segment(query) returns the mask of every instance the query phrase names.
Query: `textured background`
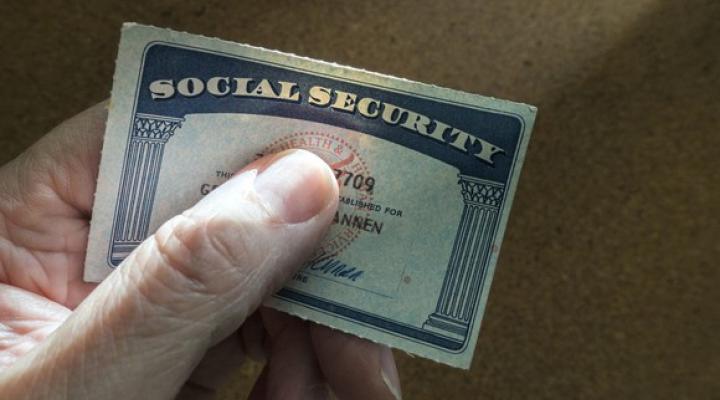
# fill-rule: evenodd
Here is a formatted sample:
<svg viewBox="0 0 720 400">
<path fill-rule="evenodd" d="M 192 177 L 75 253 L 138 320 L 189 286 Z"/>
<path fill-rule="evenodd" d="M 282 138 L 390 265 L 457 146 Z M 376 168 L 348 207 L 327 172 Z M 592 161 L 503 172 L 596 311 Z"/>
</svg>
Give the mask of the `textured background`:
<svg viewBox="0 0 720 400">
<path fill-rule="evenodd" d="M 5 0 L 0 3 L 0 163 L 11 159 L 58 122 L 109 96 L 121 22 L 143 22 L 263 46 L 458 89 L 535 104 L 540 111 L 516 197 L 472 369 L 468 373 L 398 354 L 406 399 L 457 399 L 480 398 L 525 399 L 589 398 L 710 399 L 720 394 L 720 282 L 717 263 L 720 259 L 720 1 L 619 0 L 595 1 L 574 0 L 422 2 L 283 2 L 105 1 Z M 220 396 L 225 399 L 242 398 L 258 365 L 247 365 Z"/>
</svg>

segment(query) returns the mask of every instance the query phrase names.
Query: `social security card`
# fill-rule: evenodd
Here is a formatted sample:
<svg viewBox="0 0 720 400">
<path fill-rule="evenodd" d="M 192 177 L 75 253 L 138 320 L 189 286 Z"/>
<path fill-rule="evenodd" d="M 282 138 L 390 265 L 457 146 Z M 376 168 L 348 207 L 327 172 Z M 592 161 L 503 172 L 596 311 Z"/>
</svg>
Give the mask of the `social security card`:
<svg viewBox="0 0 720 400">
<path fill-rule="evenodd" d="M 282 290 L 265 303 L 269 306 L 377 342 L 463 369 L 470 365 L 504 231 L 536 112 L 532 106 L 479 96 L 254 47 L 135 24 L 123 26 L 96 195 L 85 273 L 87 281 L 100 281 L 165 221 L 193 205 L 243 166 L 263 155 L 297 147 L 316 153 L 333 168 L 340 187 L 340 205 L 331 228 L 314 255 Z"/>
</svg>

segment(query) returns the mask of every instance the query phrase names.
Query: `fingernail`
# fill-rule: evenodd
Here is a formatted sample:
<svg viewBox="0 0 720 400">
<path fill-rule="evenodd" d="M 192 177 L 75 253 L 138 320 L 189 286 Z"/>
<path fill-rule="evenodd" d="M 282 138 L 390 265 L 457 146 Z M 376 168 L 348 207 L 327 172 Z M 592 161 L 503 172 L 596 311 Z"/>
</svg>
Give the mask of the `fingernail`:
<svg viewBox="0 0 720 400">
<path fill-rule="evenodd" d="M 381 369 L 381 374 L 383 381 L 395 399 L 400 400 L 402 399 L 399 376 L 394 358 L 391 350 L 387 347 L 382 346 L 381 349 L 380 359 Z"/>
<path fill-rule="evenodd" d="M 284 223 L 299 223 L 309 220 L 329 205 L 337 196 L 337 184 L 329 167 L 320 158 L 305 150 L 289 150 L 272 156 L 268 163 L 260 167 L 259 173 L 255 181 L 255 188 L 256 192 Z"/>
</svg>

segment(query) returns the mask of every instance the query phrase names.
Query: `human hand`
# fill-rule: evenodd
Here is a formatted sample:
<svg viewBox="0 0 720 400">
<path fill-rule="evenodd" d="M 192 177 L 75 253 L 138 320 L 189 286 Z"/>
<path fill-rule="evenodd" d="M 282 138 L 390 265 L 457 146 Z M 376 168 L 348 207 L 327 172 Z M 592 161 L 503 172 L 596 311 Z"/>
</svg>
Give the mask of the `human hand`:
<svg viewBox="0 0 720 400">
<path fill-rule="evenodd" d="M 249 398 L 254 399 L 328 399 L 328 387 L 340 399 L 391 399 L 400 397 L 398 374 L 391 352 L 387 348 L 269 309 L 257 310 L 263 299 L 278 289 L 311 252 L 328 227 L 337 206 L 338 187 L 328 166 L 315 156 L 303 151 L 291 151 L 258 159 L 183 214 L 170 219 L 130 255 L 100 286 L 81 281 L 106 112 L 104 105 L 97 105 L 56 128 L 23 154 L 0 169 L 0 393 L 4 399 L 53 399 L 172 399 L 183 387 L 197 398 L 212 398 L 230 365 L 236 365 L 246 355 L 268 360 Z"/>
</svg>

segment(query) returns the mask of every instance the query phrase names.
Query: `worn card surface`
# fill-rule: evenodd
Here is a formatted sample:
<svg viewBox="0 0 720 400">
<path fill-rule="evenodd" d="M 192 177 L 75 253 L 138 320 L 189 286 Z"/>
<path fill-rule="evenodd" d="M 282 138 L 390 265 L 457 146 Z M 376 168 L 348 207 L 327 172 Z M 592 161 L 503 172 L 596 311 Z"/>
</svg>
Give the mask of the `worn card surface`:
<svg viewBox="0 0 720 400">
<path fill-rule="evenodd" d="M 267 302 L 269 306 L 424 357 L 466 369 L 470 365 L 499 250 L 535 115 L 534 107 L 451 90 L 239 44 L 128 23 L 122 31 L 84 276 L 87 281 L 100 281 L 164 221 L 186 209 L 230 177 L 232 173 L 259 156 L 289 148 L 302 148 L 315 152 L 333 167 L 341 188 L 340 207 L 330 231 L 314 256 L 284 289 Z"/>
</svg>

